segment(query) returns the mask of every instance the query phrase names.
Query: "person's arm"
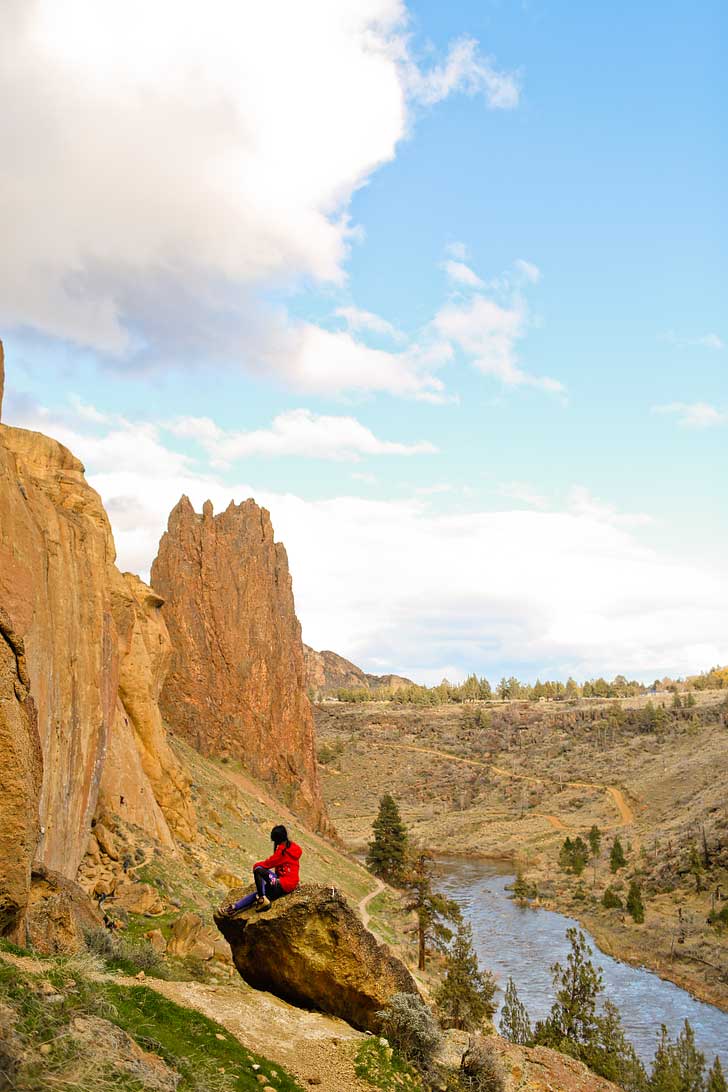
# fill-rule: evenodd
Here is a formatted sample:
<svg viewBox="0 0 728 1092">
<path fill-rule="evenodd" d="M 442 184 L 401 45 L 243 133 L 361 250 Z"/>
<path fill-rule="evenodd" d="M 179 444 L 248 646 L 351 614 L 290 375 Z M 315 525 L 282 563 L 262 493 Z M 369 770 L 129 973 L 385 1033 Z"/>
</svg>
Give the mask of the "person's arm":
<svg viewBox="0 0 728 1092">
<path fill-rule="evenodd" d="M 275 868 L 276 866 L 281 864 L 283 855 L 280 847 L 278 847 L 271 856 L 259 862 L 257 862 L 253 865 L 253 869 L 260 867 L 265 868 Z"/>
</svg>

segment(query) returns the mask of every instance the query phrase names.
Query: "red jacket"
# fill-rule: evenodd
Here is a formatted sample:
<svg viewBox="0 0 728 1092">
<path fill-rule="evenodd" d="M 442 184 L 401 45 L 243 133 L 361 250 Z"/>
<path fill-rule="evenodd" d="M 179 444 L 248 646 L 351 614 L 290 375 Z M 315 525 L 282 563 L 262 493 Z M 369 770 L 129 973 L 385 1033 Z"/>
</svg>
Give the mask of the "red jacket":
<svg viewBox="0 0 728 1092">
<path fill-rule="evenodd" d="M 285 843 L 278 845 L 273 854 L 264 860 L 256 863 L 253 868 L 263 867 L 273 870 L 279 879 L 281 888 L 287 893 L 291 892 L 299 885 L 299 861 L 302 854 L 302 848 L 294 842 L 290 842 L 287 847 Z"/>
</svg>

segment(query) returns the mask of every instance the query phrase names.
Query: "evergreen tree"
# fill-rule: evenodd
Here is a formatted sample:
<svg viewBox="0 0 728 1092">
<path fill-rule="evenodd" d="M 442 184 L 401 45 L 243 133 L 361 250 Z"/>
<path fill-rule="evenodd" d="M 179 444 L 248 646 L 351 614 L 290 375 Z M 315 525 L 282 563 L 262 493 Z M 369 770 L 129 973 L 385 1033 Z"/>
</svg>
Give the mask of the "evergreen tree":
<svg viewBox="0 0 728 1092">
<path fill-rule="evenodd" d="M 611 886 L 607 886 L 602 897 L 602 903 L 605 908 L 612 909 L 621 909 L 624 907 L 621 899 L 617 893 Z"/>
<path fill-rule="evenodd" d="M 445 949 L 452 936 L 452 930 L 447 927 L 445 921 L 458 922 L 461 916 L 458 903 L 439 894 L 433 890 L 430 858 L 424 853 L 420 853 L 404 881 L 410 895 L 405 905 L 406 912 L 414 911 L 417 917 L 418 939 L 418 970 L 424 970 L 426 962 L 426 946 L 428 940 L 441 950 Z"/>
<path fill-rule="evenodd" d="M 588 835 L 589 846 L 590 846 L 592 857 L 597 858 L 600 853 L 601 841 L 602 837 L 601 832 L 595 823 L 591 828 Z"/>
<path fill-rule="evenodd" d="M 713 1065 L 708 1074 L 706 1086 L 706 1092 L 728 1092 L 728 1084 L 724 1075 L 720 1059 L 716 1055 Z"/>
<path fill-rule="evenodd" d="M 618 1009 L 611 1001 L 607 1000 L 604 1004 L 604 1012 L 597 1017 L 597 1032 L 594 1043 L 585 1048 L 581 1057 L 595 1072 L 618 1085 L 627 1092 L 645 1092 L 646 1072 L 632 1044 L 626 1038 Z"/>
<path fill-rule="evenodd" d="M 636 923 L 640 924 L 644 922 L 644 908 L 642 900 L 640 887 L 637 882 L 633 880 L 630 884 L 628 895 L 626 903 L 626 908 Z"/>
<path fill-rule="evenodd" d="M 378 815 L 373 824 L 373 839 L 369 844 L 366 862 L 370 871 L 384 880 L 396 886 L 403 882 L 406 868 L 407 833 L 397 805 L 391 794 L 385 794 L 380 800 Z"/>
<path fill-rule="evenodd" d="M 513 979 L 509 977 L 505 993 L 505 998 L 500 1018 L 500 1032 L 503 1037 L 514 1043 L 527 1046 L 533 1044 L 533 1033 L 528 1012 L 518 996 L 516 986 Z"/>
<path fill-rule="evenodd" d="M 684 1025 L 677 1039 L 675 1046 L 675 1056 L 680 1076 L 680 1084 L 681 1092 L 703 1092 L 704 1084 L 705 1055 L 696 1048 L 694 1032 L 688 1020 L 685 1020 Z"/>
<path fill-rule="evenodd" d="M 662 1024 L 653 1061 L 648 1086 L 649 1092 L 681 1092 L 679 1074 L 674 1054 L 674 1047 L 669 1038 L 666 1026 Z"/>
<path fill-rule="evenodd" d="M 598 1027 L 596 1013 L 597 998 L 602 989 L 601 968 L 595 968 L 589 958 L 592 953 L 581 930 L 570 928 L 565 932 L 571 947 L 565 967 L 557 962 L 551 968 L 556 996 L 549 1015 L 544 1022 L 537 1022 L 534 1038 L 536 1044 L 548 1046 L 579 1057 L 582 1047 L 595 1042 Z"/>
<path fill-rule="evenodd" d="M 616 834 L 610 854 L 610 870 L 615 874 L 620 868 L 625 867 L 627 862 L 621 842 L 618 835 Z"/>
<path fill-rule="evenodd" d="M 481 1026 L 485 1016 L 492 1016 L 495 1009 L 493 999 L 497 986 L 492 973 L 480 971 L 473 945 L 471 925 L 460 920 L 457 925 L 457 932 L 448 953 L 446 975 L 435 996 L 436 1001 L 447 1025 L 460 1030 L 472 1031 Z"/>
</svg>

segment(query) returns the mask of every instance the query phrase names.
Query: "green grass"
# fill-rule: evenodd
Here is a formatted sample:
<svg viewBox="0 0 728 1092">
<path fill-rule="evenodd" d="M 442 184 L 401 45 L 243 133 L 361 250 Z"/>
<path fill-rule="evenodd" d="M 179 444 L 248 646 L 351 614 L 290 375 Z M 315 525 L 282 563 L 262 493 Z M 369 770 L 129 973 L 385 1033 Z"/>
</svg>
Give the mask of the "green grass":
<svg viewBox="0 0 728 1092">
<path fill-rule="evenodd" d="M 364 1039 L 358 1050 L 354 1062 L 354 1068 L 358 1077 L 382 1092 L 400 1092 L 403 1088 L 422 1089 L 422 1081 L 417 1071 L 402 1059 L 398 1055 L 385 1041 L 376 1037 Z"/>
<path fill-rule="evenodd" d="M 177 1092 L 254 1092 L 262 1087 L 256 1074 L 263 1074 L 271 1086 L 283 1092 L 301 1092 L 301 1087 L 282 1067 L 247 1050 L 221 1026 L 197 1012 L 178 1005 L 142 985 L 130 987 L 90 977 L 100 965 L 87 955 L 36 962 L 31 972 L 0 960 L 0 1007 L 4 1028 L 2 1065 L 6 1064 L 5 1053 L 15 1057 L 8 1085 L 29 1092 L 44 1092 L 51 1088 L 59 1092 L 143 1092 L 145 1085 L 128 1071 L 109 1047 L 94 1050 L 94 1044 L 82 1043 L 71 1034 L 74 1019 L 93 1015 L 119 1026 L 144 1050 L 157 1054 L 181 1076 Z"/>
</svg>

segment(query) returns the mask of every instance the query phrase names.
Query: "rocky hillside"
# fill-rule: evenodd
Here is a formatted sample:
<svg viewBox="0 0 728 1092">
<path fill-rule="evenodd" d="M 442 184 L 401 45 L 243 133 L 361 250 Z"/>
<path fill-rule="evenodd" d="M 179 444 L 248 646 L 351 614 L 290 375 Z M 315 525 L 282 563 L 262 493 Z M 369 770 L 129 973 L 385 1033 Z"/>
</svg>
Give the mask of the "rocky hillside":
<svg viewBox="0 0 728 1092">
<path fill-rule="evenodd" d="M 412 685 L 411 680 L 401 676 L 391 674 L 380 676 L 366 673 L 360 668 L 335 652 L 327 650 L 319 652 L 304 644 L 306 684 L 309 693 L 313 693 L 317 700 L 328 695 L 334 695 L 339 690 L 352 690 L 361 689 L 375 691 L 384 689 L 393 690 Z"/>
<path fill-rule="evenodd" d="M 306 693 L 300 625 L 295 614 L 292 585 L 285 548 L 275 541 L 269 513 L 250 499 L 215 516 L 209 500 L 199 516 L 185 496 L 173 509 L 151 571 L 152 584 L 164 601 L 162 612 L 172 637 L 173 657 L 159 700 L 163 714 L 172 730 L 205 754 L 240 758 L 254 775 L 269 782 L 275 793 L 317 829 L 327 825 L 315 761 L 313 716 Z"/>
</svg>

